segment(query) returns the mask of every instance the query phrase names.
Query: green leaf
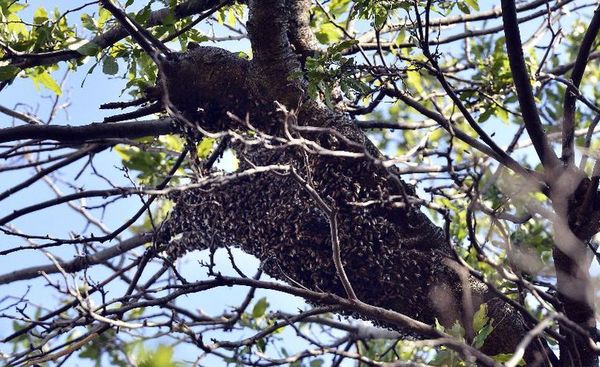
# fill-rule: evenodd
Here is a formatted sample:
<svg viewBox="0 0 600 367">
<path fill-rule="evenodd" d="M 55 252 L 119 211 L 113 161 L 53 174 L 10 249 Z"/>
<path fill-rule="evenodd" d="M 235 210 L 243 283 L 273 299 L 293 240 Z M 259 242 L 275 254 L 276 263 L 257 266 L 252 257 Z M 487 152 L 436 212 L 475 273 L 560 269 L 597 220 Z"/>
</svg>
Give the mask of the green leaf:
<svg viewBox="0 0 600 367">
<path fill-rule="evenodd" d="M 330 23 L 326 23 L 321 26 L 319 31 L 315 33 L 316 38 L 323 44 L 328 44 L 333 42 L 337 42 L 341 38 L 342 34 L 341 30 L 337 28 L 334 24 Z"/>
<path fill-rule="evenodd" d="M 221 9 L 215 13 L 215 17 L 217 21 L 220 25 L 223 25 L 224 23 L 225 16 L 224 14 L 225 10 Z"/>
<path fill-rule="evenodd" d="M 42 24 L 48 20 L 48 16 L 47 12 L 44 8 L 40 7 L 35 10 L 33 18 L 35 24 Z"/>
<path fill-rule="evenodd" d="M 172 360 L 173 356 L 173 348 L 169 346 L 159 345 L 155 351 L 148 353 L 143 357 L 138 365 L 140 367 L 174 367 L 179 364 Z"/>
<path fill-rule="evenodd" d="M 17 67 L 12 65 L 8 65 L 6 66 L 0 66 L 0 80 L 10 80 L 14 78 L 19 72 L 21 70 Z"/>
<path fill-rule="evenodd" d="M 95 31 L 97 28 L 96 24 L 93 18 L 88 14 L 82 14 L 80 18 L 81 20 L 81 22 L 84 27 L 85 28 L 92 31 Z"/>
<path fill-rule="evenodd" d="M 110 75 L 114 75 L 118 73 L 119 67 L 119 66 L 117 62 L 114 58 L 110 56 L 106 56 L 104 59 L 103 63 L 103 67 L 102 69 L 105 74 Z"/>
<path fill-rule="evenodd" d="M 457 5 L 460 11 L 466 14 L 470 14 L 471 11 L 470 10 L 469 6 L 464 3 L 460 2 L 458 2 Z"/>
<path fill-rule="evenodd" d="M 139 11 L 134 17 L 137 22 L 143 25 L 150 17 L 152 11 L 150 5 L 147 5 Z"/>
<path fill-rule="evenodd" d="M 57 95 L 61 95 L 62 91 L 60 86 L 51 76 L 48 72 L 43 72 L 37 75 L 33 76 L 32 75 L 32 80 L 37 87 L 38 83 L 53 92 Z"/>
<path fill-rule="evenodd" d="M 359 43 L 359 41 L 355 39 L 350 39 L 352 40 L 345 40 L 336 45 L 331 47 L 329 50 L 330 53 L 337 53 L 349 48 Z"/>
<path fill-rule="evenodd" d="M 262 297 L 262 298 L 258 300 L 254 307 L 252 311 L 252 314 L 253 318 L 258 318 L 263 316 L 269 306 L 269 304 L 266 299 L 266 297 Z"/>
<path fill-rule="evenodd" d="M 12 13 L 16 13 L 28 7 L 28 5 L 27 4 L 23 4 L 13 1 L 9 1 L 10 4 L 9 5 L 7 9 L 7 13 L 9 14 Z M 1 4 L 4 6 L 4 3 Z"/>
<path fill-rule="evenodd" d="M 434 328 L 439 331 L 444 332 L 445 332 L 445 327 L 441 324 L 437 318 L 435 320 Z"/>
<path fill-rule="evenodd" d="M 382 8 L 381 8 L 375 13 L 374 26 L 377 29 L 381 29 L 385 24 L 387 20 L 388 14 L 386 10 Z"/>
<path fill-rule="evenodd" d="M 480 115 L 478 119 L 478 122 L 481 123 L 487 121 L 495 112 L 495 107 L 491 106 L 490 106 L 482 113 Z"/>
<path fill-rule="evenodd" d="M 256 341 L 256 345 L 258 349 L 260 352 L 264 352 L 266 347 L 265 339 L 261 338 Z"/>
<path fill-rule="evenodd" d="M 511 353 L 501 353 L 491 357 L 496 361 L 503 363 L 506 362 L 512 358 L 513 354 Z M 521 359 L 518 364 L 520 366 L 524 366 L 525 364 L 524 360 L 522 359 Z"/>
<path fill-rule="evenodd" d="M 3 24 L 3 28 L 5 26 L 8 31 L 14 34 L 25 36 L 27 36 L 29 33 L 27 28 L 23 22 L 21 18 L 14 14 L 9 14 L 6 18 L 6 23 L 9 23 L 6 25 Z"/>
<path fill-rule="evenodd" d="M 99 11 L 99 16 L 97 21 L 97 25 L 99 28 L 103 28 L 106 23 L 112 16 L 112 15 L 109 11 L 102 7 Z"/>
<path fill-rule="evenodd" d="M 429 362 L 430 365 L 437 366 L 452 366 L 453 354 L 453 352 L 446 349 L 444 349 L 437 352 L 437 353 L 432 361 Z"/>
<path fill-rule="evenodd" d="M 150 185 L 157 183 L 162 172 L 164 172 L 166 162 L 164 153 L 148 152 L 150 151 L 136 147 L 122 146 L 120 145 L 114 148 L 121 158 L 124 166 L 132 170 L 139 171 L 140 173 L 137 178 L 141 184 Z"/>
<path fill-rule="evenodd" d="M 368 94 L 371 90 L 368 85 L 359 80 L 348 78 L 349 79 L 344 79 L 344 80 L 348 85 L 349 86 L 356 91 L 363 94 Z"/>
<path fill-rule="evenodd" d="M 211 151 L 214 144 L 215 140 L 214 138 L 206 137 L 202 139 L 202 141 L 198 144 L 197 149 L 197 153 L 198 157 L 202 159 L 207 158 Z"/>
<path fill-rule="evenodd" d="M 475 336 L 472 343 L 474 347 L 478 349 L 482 347 L 485 341 L 494 329 L 494 328 L 491 324 L 487 324 L 481 329 L 479 331 Z"/>
<path fill-rule="evenodd" d="M 505 123 L 508 123 L 509 119 L 509 115 L 507 110 L 499 107 L 496 111 L 496 115 Z"/>
<path fill-rule="evenodd" d="M 480 10 L 477 0 L 465 0 L 465 1 L 468 5 L 469 6 L 475 10 L 478 11 Z"/>
<path fill-rule="evenodd" d="M 34 31 L 35 42 L 33 48 L 34 51 L 41 50 L 44 46 L 48 40 L 51 40 L 51 30 L 49 27 L 45 26 L 38 26 Z"/>
<path fill-rule="evenodd" d="M 350 2 L 349 0 L 332 0 L 329 4 L 329 13 L 336 17 L 336 18 L 343 15 L 348 9 Z"/>
<path fill-rule="evenodd" d="M 483 303 L 479 308 L 477 312 L 474 314 L 473 321 L 473 329 L 476 333 L 480 330 L 488 323 L 489 319 L 487 316 L 487 304 Z"/>
<path fill-rule="evenodd" d="M 235 27 L 237 22 L 235 15 L 235 13 L 233 9 L 229 9 L 227 13 L 226 20 L 227 25 L 228 25 L 231 27 Z"/>
<path fill-rule="evenodd" d="M 407 76 L 406 81 L 408 85 L 416 90 L 419 94 L 423 93 L 422 80 L 419 71 L 415 70 L 408 70 L 407 72 Z"/>
<path fill-rule="evenodd" d="M 184 141 L 180 138 L 178 136 L 172 135 L 164 135 L 160 137 L 159 136 L 159 140 L 164 146 L 170 150 L 178 152 L 182 151 L 184 147 Z M 212 144 L 209 150 L 209 152 L 211 147 L 212 149 Z"/>
<path fill-rule="evenodd" d="M 455 321 L 455 322 L 452 326 L 452 328 L 448 330 L 448 333 L 453 336 L 459 338 L 464 338 L 465 332 L 463 327 L 460 323 L 459 321 Z"/>
<path fill-rule="evenodd" d="M 310 362 L 310 367 L 322 367 L 324 362 L 323 361 L 322 359 L 315 359 Z"/>
</svg>

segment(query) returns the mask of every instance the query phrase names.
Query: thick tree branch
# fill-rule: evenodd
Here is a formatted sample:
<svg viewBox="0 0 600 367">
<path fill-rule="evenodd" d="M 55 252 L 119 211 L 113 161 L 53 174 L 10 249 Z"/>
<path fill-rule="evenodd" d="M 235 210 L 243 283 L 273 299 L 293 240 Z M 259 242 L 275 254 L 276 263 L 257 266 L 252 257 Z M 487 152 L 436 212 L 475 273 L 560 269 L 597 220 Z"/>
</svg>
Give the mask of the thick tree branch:
<svg viewBox="0 0 600 367">
<path fill-rule="evenodd" d="M 473 308 L 484 302 L 491 302 L 490 317 L 503 321 L 497 325 L 500 331 L 491 339 L 489 351 L 506 352 L 517 345 L 519 337 L 498 344 L 498 338 L 505 337 L 508 330 L 514 335 L 525 335 L 527 330 L 517 311 L 486 291 L 487 287 L 477 281 L 466 285 L 457 275 L 458 267 L 450 266 L 448 243 L 442 231 L 431 223 L 410 199 L 418 200 L 407 186 L 405 203 L 388 173 L 367 156 L 360 158 L 346 158 L 309 153 L 304 159 L 301 147 L 271 151 L 257 147 L 249 149 L 238 146 L 237 153 L 242 162 L 254 165 L 290 162 L 329 204 L 337 208 L 339 241 L 343 265 L 357 298 L 365 302 L 398 311 L 426 322 L 436 319 L 448 326 L 469 312 L 462 303 L 463 292 L 469 292 Z M 334 263 L 330 232 L 326 216 L 322 215 L 313 198 L 303 190 L 298 190 L 295 182 L 287 175 L 265 173 L 208 190 L 188 190 L 177 196 L 177 203 L 161 238 L 182 234 L 181 238 L 174 239 L 167 247 L 173 258 L 191 250 L 233 243 L 262 260 L 264 270 L 269 274 L 289 283 L 312 289 L 319 289 L 342 296 L 347 294 Z M 356 141 L 368 145 L 368 141 L 353 123 L 342 115 L 312 106 L 303 106 L 298 117 L 299 132 L 303 126 L 329 126 L 318 129 L 319 143 L 333 151 L 355 150 Z M 351 204 L 374 200 L 381 203 L 364 209 Z"/>
<path fill-rule="evenodd" d="M 292 169 L 291 173 L 294 178 L 310 195 L 317 204 L 318 206 L 328 218 L 330 229 L 330 239 L 332 246 L 333 260 L 337 274 L 342 284 L 349 299 L 353 300 L 357 300 L 357 297 L 348 278 L 342 262 L 339 237 L 337 215 L 336 211 L 329 206 L 320 196 L 316 190 Z"/>
<path fill-rule="evenodd" d="M 358 311 L 366 318 L 399 327 L 407 326 L 405 320 L 399 323 L 395 313 L 404 313 L 419 320 L 416 331 L 422 336 L 444 336 L 430 327 L 436 319 L 448 327 L 458 319 L 468 326 L 474 310 L 482 303 L 490 304 L 490 316 L 500 322 L 487 344 L 500 351 L 511 352 L 528 329 L 518 312 L 494 296 L 484 284 L 465 275 L 465 269 L 455 264 L 447 235 L 422 213 L 414 190 L 397 176 L 398 171 L 382 163 L 382 156 L 347 116 L 319 106 L 316 102 L 304 101 L 302 81 L 289 79 L 300 67 L 293 50 L 295 21 L 282 0 L 250 0 L 249 34 L 255 59 L 246 61 L 229 52 L 211 47 L 198 47 L 164 62 L 159 87 L 163 87 L 165 107 L 171 107 L 193 128 L 215 130 L 234 136 L 233 148 L 244 166 L 280 167 L 245 176 L 233 183 L 226 180 L 214 181 L 209 190 L 199 184 L 172 197 L 177 203 L 165 231 L 173 239 L 168 248 L 172 255 L 209 245 L 236 244 L 261 260 L 266 272 L 291 284 L 301 284 L 297 294 L 316 303 L 346 302 L 348 312 Z M 327 231 L 327 220 L 319 211 L 314 197 L 301 190 L 287 172 L 294 169 L 337 214 L 334 228 Z M 118 189 L 114 191 L 78 193 L 22 210 L 36 210 L 87 195 L 125 195 L 135 190 Z M 499 157 L 527 176 L 531 175 L 492 142 L 487 146 L 472 138 L 471 142 L 493 157 Z M 254 145 L 244 145 L 244 135 L 229 131 L 231 121 L 256 127 Z M 448 342 L 464 354 L 474 353 L 484 365 L 496 364 L 466 344 Z M 272 108 L 276 100 L 298 111 L 292 116 L 283 116 Z M 439 122 L 453 134 L 455 129 L 442 115 L 425 110 L 427 116 Z M 265 126 L 284 126 L 285 133 L 268 135 L 260 129 Z M 350 283 L 357 299 L 339 301 Z M 218 280 L 193 291 L 199 291 L 226 283 L 221 276 Z M 335 277 L 342 264 L 347 274 L 347 282 Z M 130 307 L 143 307 L 141 301 L 113 311 L 120 314 Z M 20 211 L 0 220 L 4 223 L 28 212 Z M 405 102 L 418 110 L 420 105 L 405 95 Z M 382 308 L 367 310 L 359 299 Z M 501 344 L 508 330 L 516 339 Z M 293 288 L 279 283 L 274 289 L 281 290 Z M 185 285 L 169 296 L 176 297 Z M 306 6 L 306 0 L 293 4 Z M 181 125 L 176 131 L 187 132 Z M 465 140 L 469 135 L 458 132 Z M 376 204 L 362 207 L 368 201 Z"/>
<path fill-rule="evenodd" d="M 600 30 L 600 5 L 595 11 L 591 21 L 581 43 L 576 59 L 573 65 L 573 69 L 571 75 L 572 87 L 568 87 L 565 93 L 563 107 L 564 113 L 562 143 L 562 155 L 561 159 L 567 164 L 574 165 L 574 141 L 576 104 L 579 86 L 586 68 L 594 42 Z"/>
<path fill-rule="evenodd" d="M 290 14 L 289 16 L 288 29 L 289 38 L 295 49 L 294 51 L 304 57 L 310 56 L 318 50 L 319 44 L 310 27 L 309 16 L 309 12 L 312 5 L 312 0 L 287 0 Z"/>
<path fill-rule="evenodd" d="M 419 129 L 430 128 L 438 125 L 439 124 L 435 121 L 411 122 L 407 121 L 396 122 L 379 120 L 356 120 L 355 123 L 358 126 L 363 129 L 376 129 L 409 130 L 415 130 Z"/>
<path fill-rule="evenodd" d="M 35 125 L 24 125 L 10 128 L 0 129 L 0 143 L 9 142 L 26 139 L 37 139 L 52 140 L 64 143 L 78 143 L 82 144 L 95 141 L 93 140 L 112 138 L 124 138 L 133 139 L 148 136 L 156 136 L 174 133 L 176 130 L 172 119 L 161 119 L 157 120 L 137 121 L 117 123 L 96 123 L 80 126 Z"/>
<path fill-rule="evenodd" d="M 263 289 L 269 289 L 297 296 L 308 300 L 316 304 L 329 305 L 340 308 L 349 314 L 360 314 L 371 319 L 381 320 L 400 329 L 408 330 L 427 337 L 440 338 L 440 345 L 445 345 L 449 348 L 456 351 L 465 358 L 474 358 L 482 365 L 488 367 L 501 367 L 500 363 L 469 345 L 438 330 L 433 327 L 398 312 L 392 311 L 384 307 L 378 307 L 359 301 L 347 299 L 333 294 L 296 287 L 276 282 L 263 281 L 250 278 L 238 278 L 226 276 L 221 276 L 213 280 L 201 281 L 181 286 L 166 296 L 155 299 L 127 305 L 116 311 L 109 310 L 106 314 L 110 315 L 116 312 L 127 311 L 142 307 L 149 307 L 163 304 L 185 294 L 194 293 L 223 286 L 241 285 Z"/>
<path fill-rule="evenodd" d="M 139 193 L 139 189 L 123 188 L 111 188 L 113 189 L 93 190 L 78 192 L 42 202 L 13 211 L 12 213 L 0 218 L 0 226 L 7 225 L 10 221 L 31 213 L 54 206 L 62 204 L 70 201 L 84 198 L 99 197 L 105 197 L 119 195 L 127 196 L 133 193 Z"/>
<path fill-rule="evenodd" d="M 529 74 L 525 62 L 523 54 L 521 39 L 517 17 L 517 12 L 514 0 L 502 0 L 502 17 L 509 61 L 525 126 L 535 149 L 544 167 L 548 170 L 552 170 L 560 164 L 559 160 L 546 138 L 542 124 L 533 95 Z"/>
<path fill-rule="evenodd" d="M 165 79 L 159 87 L 167 87 L 162 102 L 171 103 L 179 110 L 192 118 L 219 123 L 219 127 L 223 128 L 224 120 L 228 120 L 225 115 L 229 112 L 243 116 L 248 109 L 252 101 L 248 92 L 248 78 L 250 63 L 246 60 L 231 52 L 216 47 L 200 46 L 192 49 L 186 53 L 176 53 L 171 59 L 164 61 L 161 69 Z"/>
<path fill-rule="evenodd" d="M 301 99 L 303 89 L 299 80 L 291 80 L 290 78 L 295 72 L 299 71 L 301 66 L 296 56 L 293 52 L 288 37 L 288 29 L 289 11 L 286 7 L 286 1 L 276 0 L 249 0 L 249 19 L 247 24 L 248 34 L 252 45 L 253 57 L 251 71 L 252 75 L 250 79 L 255 96 L 260 96 L 269 101 L 278 101 L 290 108 L 295 108 Z"/>
</svg>

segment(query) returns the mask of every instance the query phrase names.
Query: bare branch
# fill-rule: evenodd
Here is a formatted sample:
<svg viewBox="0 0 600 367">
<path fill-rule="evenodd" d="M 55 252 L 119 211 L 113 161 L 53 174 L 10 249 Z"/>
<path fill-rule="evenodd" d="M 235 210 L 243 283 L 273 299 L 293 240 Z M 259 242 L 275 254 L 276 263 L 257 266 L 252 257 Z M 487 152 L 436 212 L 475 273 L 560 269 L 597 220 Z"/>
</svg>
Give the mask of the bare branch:
<svg viewBox="0 0 600 367">
<path fill-rule="evenodd" d="M 53 140 L 68 143 L 82 143 L 91 142 L 97 139 L 114 138 L 126 138 L 133 139 L 148 136 L 155 136 L 175 133 L 175 127 L 171 119 L 161 119 L 157 120 L 137 121 L 117 123 L 96 123 L 80 126 L 35 125 L 26 125 L 2 129 L 0 129 L 0 143 L 26 139 L 38 139 Z"/>
<path fill-rule="evenodd" d="M 3 106 L 0 106 L 0 112 L 1 112 L 7 115 L 25 122 L 32 125 L 37 125 L 42 124 L 42 121 L 37 118 L 37 117 L 24 113 L 14 110 L 8 108 Z"/>
<path fill-rule="evenodd" d="M 565 92 L 563 107 L 564 111 L 562 144 L 562 155 L 561 159 L 567 164 L 573 165 L 574 161 L 574 143 L 575 121 L 575 114 L 578 89 L 585 71 L 594 41 L 600 30 L 600 6 L 595 10 L 594 14 L 582 41 L 575 61 L 571 75 L 572 87 L 567 88 Z"/>
<path fill-rule="evenodd" d="M 509 61 L 522 113 L 525 126 L 539 158 L 546 169 L 551 170 L 555 169 L 561 163 L 547 140 L 542 125 L 533 95 L 529 74 L 527 70 L 523 54 L 521 39 L 517 17 L 517 13 L 514 0 L 502 0 L 502 7 L 503 11 L 502 15 Z"/>
<path fill-rule="evenodd" d="M 138 235 L 106 249 L 93 254 L 78 257 L 68 262 L 59 262 L 60 266 L 68 273 L 73 273 L 87 268 L 93 265 L 102 263 L 119 255 L 123 254 L 152 240 L 154 235 L 147 233 Z M 48 274 L 59 273 L 60 269 L 55 264 L 26 268 L 2 275 L 0 275 L 0 284 L 7 284 L 16 281 L 32 279 L 40 276 L 44 273 Z"/>
</svg>

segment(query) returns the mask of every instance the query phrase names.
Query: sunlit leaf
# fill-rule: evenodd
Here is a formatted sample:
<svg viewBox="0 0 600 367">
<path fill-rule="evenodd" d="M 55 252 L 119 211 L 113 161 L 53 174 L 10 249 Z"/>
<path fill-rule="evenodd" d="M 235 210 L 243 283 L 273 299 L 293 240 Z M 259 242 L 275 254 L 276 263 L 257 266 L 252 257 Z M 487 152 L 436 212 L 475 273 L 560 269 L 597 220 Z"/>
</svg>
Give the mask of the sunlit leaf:
<svg viewBox="0 0 600 367">
<path fill-rule="evenodd" d="M 254 318 L 258 318 L 263 316 L 269 306 L 269 304 L 266 299 L 265 296 L 257 301 L 252 311 L 252 315 Z"/>
</svg>

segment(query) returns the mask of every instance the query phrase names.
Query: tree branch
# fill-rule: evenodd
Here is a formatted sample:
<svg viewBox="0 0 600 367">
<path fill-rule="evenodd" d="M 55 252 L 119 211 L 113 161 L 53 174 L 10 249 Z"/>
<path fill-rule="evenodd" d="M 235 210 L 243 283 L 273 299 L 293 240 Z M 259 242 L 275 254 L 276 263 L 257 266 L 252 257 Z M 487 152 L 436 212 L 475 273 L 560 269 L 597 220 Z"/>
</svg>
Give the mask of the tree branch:
<svg viewBox="0 0 600 367">
<path fill-rule="evenodd" d="M 560 164 L 559 160 L 546 138 L 535 102 L 529 76 L 524 59 L 515 3 L 514 0 L 502 0 L 502 15 L 508 56 L 510 65 L 525 126 L 539 158 L 546 169 L 552 170 Z"/>
<path fill-rule="evenodd" d="M 571 62 L 563 65 L 558 66 L 552 69 L 547 71 L 548 74 L 558 75 L 562 75 L 566 73 L 572 69 L 575 65 L 575 62 Z M 600 58 L 600 52 L 596 51 L 589 54 L 588 61 L 594 60 Z"/>
<path fill-rule="evenodd" d="M 112 0 L 99 0 L 101 5 L 112 14 L 117 21 L 129 34 L 138 44 L 153 60 L 158 65 L 159 65 L 161 58 L 170 54 L 171 52 L 165 45 L 149 33 L 145 28 L 141 26 L 127 14 L 112 3 Z"/>
<path fill-rule="evenodd" d="M 542 192 L 547 191 L 544 185 L 540 180 L 540 178 L 535 176 L 535 172 L 531 172 L 525 169 L 508 154 L 498 154 L 499 151 L 504 152 L 501 148 L 495 150 L 477 140 L 451 124 L 444 116 L 437 112 L 429 110 L 422 105 L 417 101 L 400 91 L 390 89 L 385 90 L 389 95 L 397 98 L 427 117 L 435 121 L 451 134 L 476 149 L 488 156 L 496 160 L 506 167 L 525 178 L 532 179 Z"/>
<path fill-rule="evenodd" d="M 454 15 L 446 17 L 433 19 L 429 22 L 430 27 L 445 26 L 494 19 L 498 18 L 502 16 L 502 10 L 499 6 L 494 8 L 474 14 L 468 14 Z M 523 12 L 534 9 L 540 6 L 547 4 L 549 0 L 537 0 L 522 4 L 517 7 L 517 12 Z M 406 28 L 415 28 L 414 24 L 403 23 L 405 24 L 393 25 L 384 28 L 381 32 L 396 31 Z M 574 0 L 568 0 L 566 1 L 561 1 L 560 4 L 564 5 Z M 534 14 L 539 15 L 537 16 L 548 12 L 543 10 Z"/>
<path fill-rule="evenodd" d="M 298 80 L 289 80 L 294 72 L 301 70 L 301 66 L 296 56 L 293 52 L 287 35 L 289 14 L 285 1 L 275 0 L 249 0 L 249 19 L 247 23 L 248 34 L 252 45 L 253 57 L 251 69 L 252 76 L 250 79 L 253 85 L 254 94 L 270 101 L 278 101 L 290 108 L 296 107 L 301 98 L 303 89 Z"/>
<path fill-rule="evenodd" d="M 92 265 L 99 264 L 140 246 L 152 240 L 153 234 L 149 233 L 145 233 L 123 241 L 116 245 L 105 249 L 94 254 L 77 257 L 70 261 L 59 263 L 60 267 L 70 274 L 87 268 Z M 7 284 L 16 281 L 32 279 L 42 275 L 42 273 L 51 274 L 60 272 L 60 268 L 53 264 L 50 265 L 36 266 L 15 271 L 0 276 L 0 284 Z"/>
<path fill-rule="evenodd" d="M 309 16 L 309 12 L 312 4 L 312 0 L 287 0 L 290 13 L 289 20 L 289 34 L 290 42 L 295 46 L 295 52 L 304 56 L 305 57 L 312 54 L 318 50 L 318 42 L 310 27 Z"/>
<path fill-rule="evenodd" d="M 0 106 L 0 112 L 1 112 L 7 115 L 25 122 L 28 124 L 35 125 L 42 124 L 42 121 L 37 118 L 37 117 L 24 113 L 14 110 L 8 108 L 3 106 Z"/>
<path fill-rule="evenodd" d="M 148 28 L 163 24 L 165 21 L 172 22 L 172 18 L 181 19 L 191 15 L 201 13 L 216 6 L 220 3 L 219 0 L 189 0 L 178 5 L 173 8 L 164 8 L 152 12 L 143 26 Z M 57 51 L 44 52 L 35 54 L 15 55 L 12 60 L 11 64 L 23 69 L 31 68 L 35 66 L 50 65 L 56 64 L 62 61 L 83 58 L 84 56 L 75 50 L 59 50 Z M 90 42 L 103 49 L 111 46 L 129 35 L 126 29 L 119 24 L 104 33 L 93 38 Z"/>
<path fill-rule="evenodd" d="M 0 129 L 0 143 L 8 142 L 25 139 L 36 139 L 53 140 L 65 143 L 84 143 L 91 142 L 98 139 L 115 138 L 124 138 L 133 139 L 148 136 L 156 136 L 174 133 L 176 129 L 171 119 L 161 119 L 157 120 L 137 121 L 117 123 L 94 123 L 82 126 L 31 125 L 24 125 L 10 128 Z"/>
<path fill-rule="evenodd" d="M 72 154 L 72 155 L 53 165 L 40 170 L 34 175 L 18 184 L 11 187 L 0 194 L 0 202 L 15 193 L 28 187 L 40 179 L 55 171 L 72 163 L 84 157 L 100 152 L 106 148 L 106 146 L 95 144 L 84 148 Z"/>
<path fill-rule="evenodd" d="M 434 46 L 446 44 L 460 40 L 482 36 L 496 33 L 503 30 L 503 25 L 493 27 L 484 27 L 483 29 L 475 30 L 467 30 L 467 31 L 442 38 L 434 38 L 430 39 L 428 45 L 430 46 Z M 364 50 L 378 50 L 380 47 L 387 50 L 403 48 L 411 48 L 419 46 L 415 43 L 409 42 L 398 44 L 394 42 L 378 44 L 374 42 L 371 42 L 372 38 L 367 40 L 364 36 L 360 38 L 361 43 L 350 48 L 344 51 L 344 54 L 352 54 L 359 51 L 359 46 Z M 517 20 L 519 24 L 544 16 L 549 13 L 545 8 L 534 13 L 529 14 L 520 18 Z M 559 0 L 556 4 L 550 7 L 550 11 L 555 11 L 560 9 L 565 5 L 575 0 Z"/>
<path fill-rule="evenodd" d="M 575 114 L 578 89 L 585 71 L 594 41 L 600 30 L 600 5 L 595 11 L 591 21 L 581 43 L 576 59 L 573 65 L 573 70 L 571 74 L 572 87 L 568 87 L 565 94 L 563 106 L 564 113 L 562 143 L 562 155 L 561 159 L 567 164 L 573 165 L 574 161 L 574 143 L 575 121 Z"/>
</svg>

